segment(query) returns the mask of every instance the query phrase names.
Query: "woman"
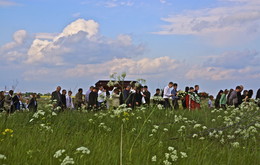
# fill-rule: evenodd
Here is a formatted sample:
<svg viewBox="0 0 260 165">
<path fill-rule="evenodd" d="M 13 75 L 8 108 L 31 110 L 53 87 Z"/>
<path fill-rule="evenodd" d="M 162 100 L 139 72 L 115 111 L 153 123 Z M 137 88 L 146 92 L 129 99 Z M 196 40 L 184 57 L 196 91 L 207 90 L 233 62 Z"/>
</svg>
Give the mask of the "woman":
<svg viewBox="0 0 260 165">
<path fill-rule="evenodd" d="M 118 88 L 117 90 L 116 88 L 113 92 L 112 96 L 111 94 L 112 100 L 112 106 L 115 110 L 118 106 L 119 108 L 120 102 L 120 96 Z"/>
<path fill-rule="evenodd" d="M 38 104 L 37 103 L 36 94 L 34 94 L 36 93 L 32 94 L 32 97 L 29 102 L 28 107 L 29 110 L 35 112 L 37 112 L 37 108 Z"/>
<path fill-rule="evenodd" d="M 244 102 L 249 102 L 253 95 L 253 90 L 251 88 L 247 93 L 247 94 L 244 100 L 246 101 Z"/>
<path fill-rule="evenodd" d="M 218 93 L 218 94 L 215 101 L 215 108 L 219 109 L 220 107 L 220 103 L 221 95 L 223 94 L 223 90 L 220 90 Z"/>
<path fill-rule="evenodd" d="M 220 104 L 221 108 L 226 109 L 227 99 L 228 90 L 226 88 L 225 90 L 221 96 L 220 100 Z"/>
<path fill-rule="evenodd" d="M 230 96 L 234 89 L 231 88 L 229 91 L 228 95 L 227 96 L 227 105 L 231 105 L 233 104 L 229 102 L 229 100 Z"/>
<path fill-rule="evenodd" d="M 187 108 L 186 99 L 185 99 L 188 94 L 189 90 L 189 87 L 185 87 L 185 91 L 186 95 L 182 101 L 183 110 L 184 109 L 186 109 Z"/>
</svg>

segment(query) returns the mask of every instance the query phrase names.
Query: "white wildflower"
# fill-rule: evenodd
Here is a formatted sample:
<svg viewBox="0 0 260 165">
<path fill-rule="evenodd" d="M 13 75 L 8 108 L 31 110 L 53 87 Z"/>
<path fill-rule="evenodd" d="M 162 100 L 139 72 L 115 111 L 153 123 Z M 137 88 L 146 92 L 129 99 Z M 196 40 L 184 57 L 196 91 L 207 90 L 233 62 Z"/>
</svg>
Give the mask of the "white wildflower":
<svg viewBox="0 0 260 165">
<path fill-rule="evenodd" d="M 197 134 L 192 134 L 194 135 L 191 137 L 195 138 L 199 136 Z"/>
<path fill-rule="evenodd" d="M 232 147 L 237 148 L 239 147 L 239 142 L 235 142 L 231 143 Z"/>
<path fill-rule="evenodd" d="M 157 158 L 156 155 L 154 155 L 151 160 L 154 162 L 156 162 Z"/>
<path fill-rule="evenodd" d="M 90 154 L 90 150 L 87 148 L 82 146 L 82 147 L 77 148 L 76 151 L 78 151 L 84 154 Z"/>
<path fill-rule="evenodd" d="M 58 157 L 62 156 L 62 154 L 66 151 L 63 149 L 56 151 L 54 155 L 53 156 L 54 158 L 58 158 Z"/>
<path fill-rule="evenodd" d="M 201 127 L 201 124 L 196 124 L 195 123 L 194 128 L 198 128 Z"/>
<path fill-rule="evenodd" d="M 173 162 L 174 162 L 178 160 L 178 156 L 176 155 L 171 155 L 171 158 Z"/>
<path fill-rule="evenodd" d="M 166 128 L 162 129 L 165 131 L 163 132 L 168 132 L 168 129 Z"/>
<path fill-rule="evenodd" d="M 1 154 L 0 155 L 0 160 L 6 160 L 7 159 L 5 155 Z"/>
<path fill-rule="evenodd" d="M 62 162 L 61 165 L 74 164 L 75 163 L 72 157 L 71 159 L 69 156 L 66 156 Z"/>
<path fill-rule="evenodd" d="M 186 153 L 184 152 L 180 152 L 181 156 L 181 158 L 185 158 L 188 157 Z"/>
<path fill-rule="evenodd" d="M 174 151 L 174 147 L 169 146 L 168 149 L 170 151 Z"/>
<path fill-rule="evenodd" d="M 154 128 L 157 129 L 160 127 L 157 125 L 153 125 Z"/>
</svg>

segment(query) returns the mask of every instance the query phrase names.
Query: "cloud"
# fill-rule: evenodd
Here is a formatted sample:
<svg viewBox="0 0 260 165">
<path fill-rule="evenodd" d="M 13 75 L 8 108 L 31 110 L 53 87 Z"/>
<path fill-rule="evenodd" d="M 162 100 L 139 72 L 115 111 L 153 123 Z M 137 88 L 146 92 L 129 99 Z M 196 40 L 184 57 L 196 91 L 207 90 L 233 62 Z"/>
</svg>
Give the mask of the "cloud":
<svg viewBox="0 0 260 165">
<path fill-rule="evenodd" d="M 6 0 L 0 0 L 0 8 L 2 6 L 6 7 L 4 6 L 15 6 L 19 4 L 17 3 L 12 1 Z"/>
<path fill-rule="evenodd" d="M 216 80 L 230 80 L 253 79 L 259 79 L 260 77 L 260 67 L 258 63 L 259 63 L 260 59 L 259 53 L 255 51 L 246 51 L 238 52 L 232 51 L 234 52 L 226 52 L 222 54 L 206 58 L 206 59 L 202 65 L 198 65 L 191 67 L 185 76 L 189 79 L 195 79 Z"/>
<path fill-rule="evenodd" d="M 104 77 L 109 77 L 109 75 L 116 72 L 119 73 L 123 72 L 127 72 L 128 77 L 137 77 L 139 76 L 149 78 L 157 78 L 165 76 L 167 73 L 175 71 L 180 67 L 181 63 L 178 61 L 169 57 L 165 56 L 166 57 L 150 58 L 133 59 L 127 58 L 115 59 L 107 61 L 102 63 L 94 64 L 78 64 L 75 66 L 64 69 L 58 67 L 53 69 L 47 68 L 42 68 L 31 71 L 28 71 L 23 74 L 24 78 L 27 80 L 41 79 L 46 76 L 53 77 L 58 77 L 62 79 L 80 78 L 87 77 L 97 78 Z"/>
<path fill-rule="evenodd" d="M 254 0 L 250 1 L 242 0 L 225 0 L 229 4 L 224 6 L 212 8 L 207 8 L 194 10 L 190 10 L 184 11 L 180 14 L 172 15 L 161 19 L 169 24 L 161 26 L 162 30 L 156 33 L 167 35 L 171 34 L 184 35 L 191 35 L 207 37 L 214 38 L 214 40 L 210 39 L 211 42 L 216 42 L 216 44 L 222 44 L 231 43 L 231 41 L 237 41 L 238 38 L 247 38 L 251 39 L 260 36 L 260 30 L 259 32 L 260 22 L 260 1 Z"/>
<path fill-rule="evenodd" d="M 15 62 L 32 65 L 43 66 L 55 66 L 94 63 L 99 63 L 113 59 L 120 58 L 129 58 L 142 56 L 142 55 L 145 50 L 145 46 L 142 44 L 134 44 L 131 36 L 123 34 L 118 35 L 116 38 L 108 38 L 99 34 L 99 24 L 93 20 L 78 19 L 66 26 L 60 34 L 39 33 L 34 35 L 30 35 L 24 30 L 20 30 L 14 33 L 13 37 L 13 41 L 2 46 L 0 49 L 1 56 L 5 59 Z"/>
</svg>

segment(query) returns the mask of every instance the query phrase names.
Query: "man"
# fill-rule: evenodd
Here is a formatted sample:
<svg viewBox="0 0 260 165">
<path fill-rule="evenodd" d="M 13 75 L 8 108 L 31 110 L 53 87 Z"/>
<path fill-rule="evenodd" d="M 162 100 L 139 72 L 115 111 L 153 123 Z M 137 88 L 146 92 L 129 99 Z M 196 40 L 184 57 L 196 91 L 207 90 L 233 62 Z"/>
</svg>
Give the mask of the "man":
<svg viewBox="0 0 260 165">
<path fill-rule="evenodd" d="M 238 105 L 238 92 L 242 91 L 241 90 L 241 87 L 239 86 L 237 86 L 235 90 L 231 92 L 233 93 L 231 93 L 229 99 L 229 103 L 232 105 L 235 105 L 235 107 L 238 107 L 239 103 Z"/>
<path fill-rule="evenodd" d="M 81 87 L 80 89 L 79 87 L 78 92 L 75 96 L 75 107 L 77 111 L 80 107 L 81 109 L 81 105 L 83 104 L 83 99 L 82 98 L 83 94 L 81 93 L 83 93 L 83 89 Z"/>
<path fill-rule="evenodd" d="M 4 108 L 4 102 L 5 100 L 4 91 L 1 91 L 0 94 L 0 112 L 2 112 Z"/>
<path fill-rule="evenodd" d="M 97 102 L 98 96 L 97 90 L 99 89 L 95 88 L 92 88 L 94 89 L 90 92 L 89 96 L 88 109 L 95 109 L 97 106 L 98 100 Z"/>
<path fill-rule="evenodd" d="M 10 90 L 8 94 L 5 98 L 5 105 L 4 106 L 7 112 L 8 114 L 9 112 L 9 114 L 14 112 L 13 99 L 12 101 L 13 97 L 13 90 Z"/>
<path fill-rule="evenodd" d="M 74 107 L 73 101 L 71 95 L 72 97 L 72 91 L 68 91 L 68 94 L 66 98 L 66 107 L 71 110 L 75 108 Z"/>
<path fill-rule="evenodd" d="M 59 106 L 61 107 L 62 106 L 61 97 L 61 93 L 60 92 L 61 88 L 59 85 L 53 93 L 52 91 L 51 99 L 53 103 L 53 107 L 55 108 Z"/>
<path fill-rule="evenodd" d="M 92 92 L 94 87 L 92 85 L 87 91 L 85 95 L 85 103 L 87 104 L 89 101 L 89 94 Z"/>
<path fill-rule="evenodd" d="M 177 89 L 178 85 L 179 84 L 175 83 L 173 85 L 173 90 L 171 91 L 172 97 L 172 104 L 175 110 L 178 110 L 179 108 L 178 99 L 179 99 L 177 95 Z"/>
<path fill-rule="evenodd" d="M 237 97 L 238 101 L 237 104 L 237 108 L 241 103 L 242 105 L 243 99 L 243 98 L 241 94 L 244 88 L 242 85 L 240 85 L 240 89 L 237 93 Z"/>
<path fill-rule="evenodd" d="M 195 85 L 195 88 L 194 86 L 195 89 L 194 91 L 197 95 L 199 90 L 199 85 Z"/>
<path fill-rule="evenodd" d="M 105 106 L 106 94 L 106 92 L 104 88 L 102 87 L 104 86 L 100 86 L 98 93 L 98 107 L 101 107 L 102 105 Z"/>
<path fill-rule="evenodd" d="M 147 105 L 150 105 L 150 100 L 151 94 L 148 90 L 148 86 L 144 86 L 143 89 L 143 91 L 145 102 Z"/>
<path fill-rule="evenodd" d="M 32 97 L 29 102 L 28 107 L 29 110 L 33 112 L 37 112 L 37 108 L 38 104 L 37 103 L 36 94 L 34 93 L 33 92 Z"/>
<path fill-rule="evenodd" d="M 66 95 L 67 91 L 64 89 L 63 88 L 61 96 L 62 110 L 66 109 Z"/>
<path fill-rule="evenodd" d="M 171 91 L 173 86 L 173 82 L 169 82 L 168 87 L 167 85 L 164 89 L 164 92 L 163 97 L 165 101 L 165 105 L 164 105 L 166 109 L 171 109 L 170 101 L 169 100 L 172 96 Z"/>
<path fill-rule="evenodd" d="M 19 110 L 22 108 L 20 108 L 22 105 L 22 96 L 21 92 L 19 92 L 13 97 L 12 101 L 13 99 L 14 110 Z"/>
<path fill-rule="evenodd" d="M 130 92 L 131 86 L 127 86 L 123 91 L 123 97 L 124 103 L 128 102 L 130 96 Z"/>
</svg>

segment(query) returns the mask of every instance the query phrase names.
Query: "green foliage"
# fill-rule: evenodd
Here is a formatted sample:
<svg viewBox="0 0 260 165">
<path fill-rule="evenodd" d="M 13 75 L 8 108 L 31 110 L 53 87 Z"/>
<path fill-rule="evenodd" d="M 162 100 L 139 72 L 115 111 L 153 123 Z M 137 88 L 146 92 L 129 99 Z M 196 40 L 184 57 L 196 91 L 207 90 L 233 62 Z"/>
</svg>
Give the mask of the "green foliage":
<svg viewBox="0 0 260 165">
<path fill-rule="evenodd" d="M 8 136 L 0 134 L 0 155 L 0 164 L 59 164 L 63 163 L 88 164 L 120 164 L 120 143 L 122 137 L 122 160 L 123 164 L 172 164 L 176 163 L 185 165 L 196 164 L 258 164 L 260 161 L 260 154 L 259 150 L 260 140 L 260 109 L 253 103 L 243 104 L 239 110 L 231 106 L 226 110 L 210 110 L 206 108 L 194 111 L 182 110 L 174 111 L 169 111 L 156 106 L 148 108 L 142 107 L 135 110 L 131 110 L 123 105 L 114 111 L 101 111 L 97 112 L 87 111 L 66 111 L 55 115 L 51 110 L 51 106 L 45 100 L 41 100 L 38 115 L 28 112 L 17 112 L 8 117 L 5 113 L 0 114 L 0 133 L 5 132 Z"/>
</svg>

